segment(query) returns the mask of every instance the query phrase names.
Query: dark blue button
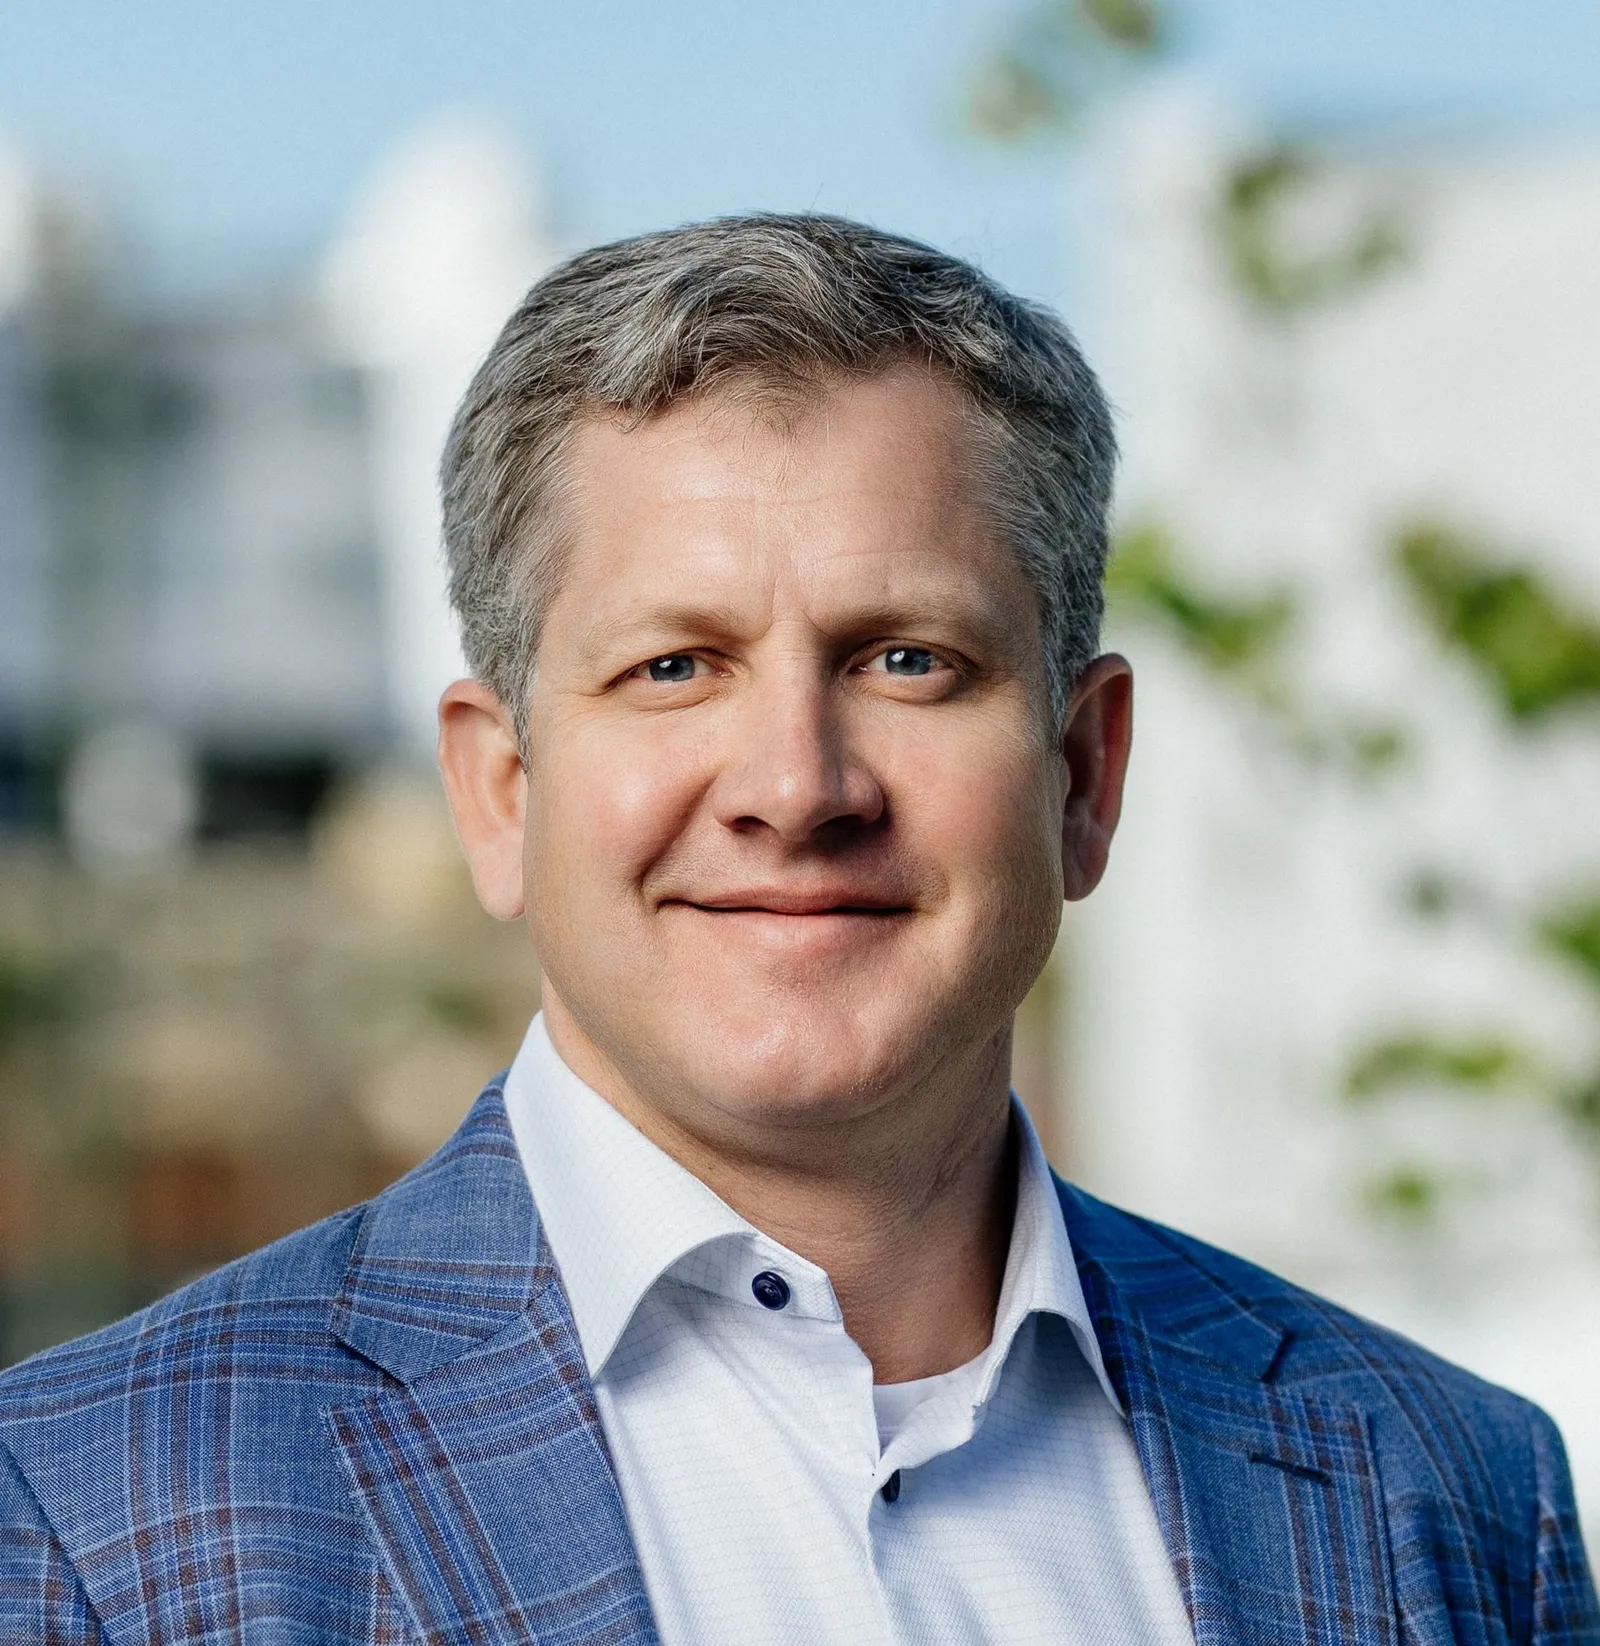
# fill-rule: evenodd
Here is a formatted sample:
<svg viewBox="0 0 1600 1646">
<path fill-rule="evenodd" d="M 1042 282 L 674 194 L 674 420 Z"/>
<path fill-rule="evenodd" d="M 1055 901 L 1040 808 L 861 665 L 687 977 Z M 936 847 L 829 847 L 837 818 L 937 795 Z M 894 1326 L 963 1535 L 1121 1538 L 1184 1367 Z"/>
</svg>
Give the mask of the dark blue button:
<svg viewBox="0 0 1600 1646">
<path fill-rule="evenodd" d="M 791 1292 L 787 1281 L 779 1274 L 773 1271 L 762 1271 L 755 1276 L 751 1284 L 752 1293 L 758 1302 L 767 1309 L 776 1311 L 784 1308 L 790 1300 Z"/>
<path fill-rule="evenodd" d="M 901 1473 L 898 1469 L 890 1475 L 881 1488 L 881 1495 L 884 1501 L 891 1504 L 895 1503 L 900 1495 L 901 1487 Z"/>
</svg>

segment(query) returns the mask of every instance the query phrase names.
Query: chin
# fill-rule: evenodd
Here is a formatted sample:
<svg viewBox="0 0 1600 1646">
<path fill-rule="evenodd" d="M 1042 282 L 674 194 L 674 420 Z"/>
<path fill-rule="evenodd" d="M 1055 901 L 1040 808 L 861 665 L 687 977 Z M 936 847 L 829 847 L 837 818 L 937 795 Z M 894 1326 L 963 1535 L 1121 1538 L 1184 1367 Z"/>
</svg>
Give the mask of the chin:
<svg viewBox="0 0 1600 1646">
<path fill-rule="evenodd" d="M 671 1056 L 686 1096 L 742 1122 L 782 1128 L 838 1124 L 867 1115 L 924 1075 L 931 1056 L 929 1025 L 923 1022 L 877 1021 L 857 1011 L 828 1011 L 809 1001 L 789 1009 L 768 1001 L 740 1010 L 697 1013 L 685 1018 Z"/>
</svg>

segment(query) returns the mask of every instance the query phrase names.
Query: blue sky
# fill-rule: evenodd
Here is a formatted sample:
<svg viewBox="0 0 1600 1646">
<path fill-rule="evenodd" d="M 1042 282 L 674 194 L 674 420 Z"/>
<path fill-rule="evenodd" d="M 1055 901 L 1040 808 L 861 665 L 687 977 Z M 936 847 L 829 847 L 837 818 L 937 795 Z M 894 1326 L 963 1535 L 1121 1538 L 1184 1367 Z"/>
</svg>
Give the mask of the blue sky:
<svg viewBox="0 0 1600 1646">
<path fill-rule="evenodd" d="M 6 0 L 0 24 L 0 135 L 53 173 L 97 186 L 143 250 L 145 272 L 164 288 L 204 289 L 293 269 L 324 239 L 384 149 L 433 113 L 467 108 L 500 120 L 546 169 L 560 240 L 573 245 L 725 209 L 811 206 L 865 216 L 971 254 L 1026 291 L 1058 300 L 1072 282 L 1068 166 L 1052 152 L 996 155 L 962 133 L 955 114 L 965 73 L 1017 9 L 1012 0 L 317 0 Z M 1182 58 L 1268 118 L 1340 124 L 1405 121 L 1453 127 L 1600 124 L 1600 2 L 1589 0 L 1176 0 Z"/>
</svg>

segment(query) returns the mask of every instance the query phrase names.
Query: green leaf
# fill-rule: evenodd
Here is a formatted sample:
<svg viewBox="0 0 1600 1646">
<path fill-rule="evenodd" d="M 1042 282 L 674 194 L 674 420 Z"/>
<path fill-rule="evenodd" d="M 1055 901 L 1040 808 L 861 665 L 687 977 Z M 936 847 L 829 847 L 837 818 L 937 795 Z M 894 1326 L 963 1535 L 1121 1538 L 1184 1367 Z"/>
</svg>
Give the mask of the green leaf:
<svg viewBox="0 0 1600 1646">
<path fill-rule="evenodd" d="M 1591 984 L 1600 989 L 1600 893 L 1548 907 L 1535 924 L 1535 937 L 1547 951 L 1577 966 Z"/>
<path fill-rule="evenodd" d="M 1504 1039 L 1489 1037 L 1451 1039 L 1419 1032 L 1377 1040 L 1358 1053 L 1346 1071 L 1345 1094 L 1354 1101 L 1375 1098 L 1397 1088 L 1438 1084 L 1470 1092 L 1491 1092 L 1524 1080 L 1533 1072 L 1531 1059 Z"/>
<path fill-rule="evenodd" d="M 1401 888 L 1400 903 L 1411 913 L 1424 920 L 1440 920 L 1463 913 L 1482 912 L 1486 901 L 1484 892 L 1478 885 L 1455 873 L 1435 868 L 1424 868 L 1415 872 Z"/>
<path fill-rule="evenodd" d="M 1561 1105 L 1564 1112 L 1581 1127 L 1594 1135 L 1593 1141 L 1600 1142 L 1600 1071 L 1591 1079 L 1563 1093 Z"/>
<path fill-rule="evenodd" d="M 1036 65 L 1011 48 L 996 52 L 977 74 L 968 93 L 967 115 L 971 124 L 981 135 L 998 142 L 1015 143 L 1043 130 L 1067 124 L 1075 104 L 1063 88 L 1051 82 Z"/>
<path fill-rule="evenodd" d="M 1419 1224 L 1430 1220 L 1437 1214 L 1444 1186 L 1437 1175 L 1417 1163 L 1398 1166 L 1374 1178 L 1366 1185 L 1363 1196 L 1369 1208 L 1375 1212 Z"/>
<path fill-rule="evenodd" d="M 1334 745 L 1332 752 L 1351 773 L 1363 777 L 1374 777 L 1393 771 L 1414 753 L 1412 735 L 1403 727 L 1393 724 L 1346 719 L 1336 723 L 1333 733 Z"/>
<path fill-rule="evenodd" d="M 1145 53 L 1153 52 L 1164 42 L 1164 21 L 1157 7 L 1148 0 L 1079 0 L 1079 10 L 1085 21 L 1111 44 L 1132 52 Z"/>
<path fill-rule="evenodd" d="M 1166 41 L 1162 13 L 1153 0 L 1041 0 L 1016 16 L 1004 40 L 977 72 L 967 94 L 967 119 L 980 134 L 997 141 L 1015 143 L 1042 133 L 1067 129 L 1083 109 L 1124 79 L 1132 63 L 1156 54 Z"/>
<path fill-rule="evenodd" d="M 1503 562 L 1478 541 L 1437 523 L 1417 522 L 1403 529 L 1396 538 L 1393 561 L 1440 641 L 1469 658 L 1513 720 L 1533 721 L 1570 706 L 1600 701 L 1600 621 L 1562 597 L 1530 566 Z"/>
<path fill-rule="evenodd" d="M 1349 295 L 1403 263 L 1409 246 L 1395 213 L 1376 208 L 1339 249 L 1320 253 L 1298 253 L 1286 240 L 1282 213 L 1295 194 L 1314 184 L 1322 163 L 1301 145 L 1279 142 L 1239 160 L 1226 174 L 1221 205 L 1221 235 L 1230 271 L 1239 290 L 1260 308 L 1284 316 Z"/>
<path fill-rule="evenodd" d="M 1127 610 L 1160 621 L 1205 668 L 1222 675 L 1261 674 L 1276 659 L 1297 611 L 1295 601 L 1286 589 L 1271 590 L 1251 598 L 1228 597 L 1203 588 L 1192 575 L 1181 569 L 1170 537 L 1162 527 L 1147 523 L 1120 536 L 1107 576 L 1107 598 Z"/>
</svg>

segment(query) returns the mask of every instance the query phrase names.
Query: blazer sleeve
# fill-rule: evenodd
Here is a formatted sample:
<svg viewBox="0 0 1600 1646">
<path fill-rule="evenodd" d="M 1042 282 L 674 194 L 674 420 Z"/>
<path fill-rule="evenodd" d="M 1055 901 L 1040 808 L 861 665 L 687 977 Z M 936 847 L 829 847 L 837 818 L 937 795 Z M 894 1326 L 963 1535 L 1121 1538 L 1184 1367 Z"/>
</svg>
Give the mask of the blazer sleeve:
<svg viewBox="0 0 1600 1646">
<path fill-rule="evenodd" d="M 1541 1409 L 1531 1408 L 1532 1441 L 1538 1488 L 1536 1561 L 1533 1576 L 1533 1642 L 1538 1646 L 1600 1646 L 1600 1607 L 1586 1556 L 1564 1445 L 1555 1424 Z"/>
<path fill-rule="evenodd" d="M 6 1448 L 0 1443 L 0 1643 L 27 1642 L 43 1646 L 105 1646 L 105 1636 L 77 1574 Z"/>
</svg>

